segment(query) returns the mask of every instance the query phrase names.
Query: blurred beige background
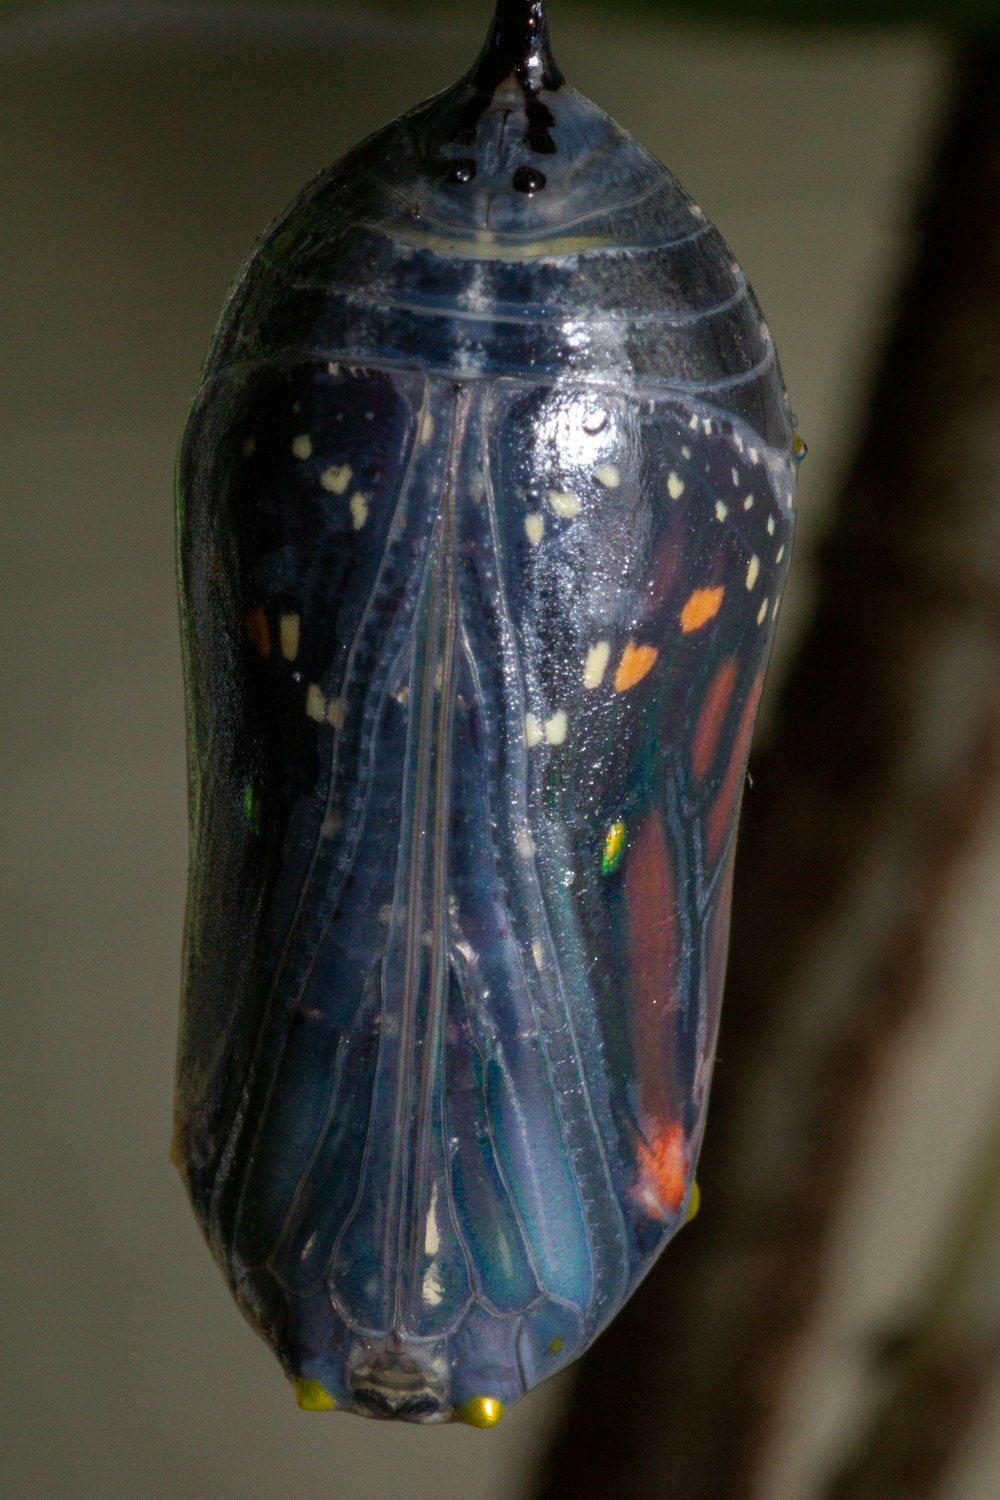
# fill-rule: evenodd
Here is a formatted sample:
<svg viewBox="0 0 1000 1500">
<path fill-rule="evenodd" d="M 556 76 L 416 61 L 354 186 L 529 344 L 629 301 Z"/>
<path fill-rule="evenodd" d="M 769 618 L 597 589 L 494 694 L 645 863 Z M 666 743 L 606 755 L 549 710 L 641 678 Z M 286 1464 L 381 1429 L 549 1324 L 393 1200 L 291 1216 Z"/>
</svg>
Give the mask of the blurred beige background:
<svg viewBox="0 0 1000 1500">
<path fill-rule="evenodd" d="M 494 1500 L 518 1494 L 561 1396 L 558 1382 L 527 1399 L 492 1435 L 301 1416 L 271 1357 L 232 1307 L 167 1160 L 185 862 L 182 706 L 173 577 L 171 490 L 173 456 L 191 389 L 228 281 L 250 241 L 310 174 L 380 122 L 450 81 L 471 62 L 487 23 L 487 0 L 452 25 L 331 0 L 328 5 L 28 5 L 0 20 L 0 471 L 6 698 L 3 725 L 6 1132 L 4 1423 L 0 1492 L 4 1500 L 259 1499 L 289 1495 Z M 571 82 L 605 106 L 669 163 L 722 229 L 749 273 L 768 316 L 811 455 L 805 468 L 797 571 L 779 642 L 779 667 L 808 603 L 810 551 L 850 436 L 887 297 L 905 254 L 907 206 L 943 96 L 944 54 L 929 36 L 715 36 L 680 28 L 613 24 L 552 0 L 556 53 Z M 870 1393 L 862 1378 L 870 1340 L 907 1305 L 956 1190 L 955 1175 L 1000 1089 L 994 1038 L 1000 892 L 1000 826 L 971 856 L 940 949 L 930 1003 L 906 1036 L 876 1114 L 836 1247 L 824 1317 L 806 1350 L 764 1492 L 767 1500 L 804 1500 Z M 1000 1421 L 984 1422 L 949 1500 L 981 1500 L 1000 1492 Z"/>
</svg>

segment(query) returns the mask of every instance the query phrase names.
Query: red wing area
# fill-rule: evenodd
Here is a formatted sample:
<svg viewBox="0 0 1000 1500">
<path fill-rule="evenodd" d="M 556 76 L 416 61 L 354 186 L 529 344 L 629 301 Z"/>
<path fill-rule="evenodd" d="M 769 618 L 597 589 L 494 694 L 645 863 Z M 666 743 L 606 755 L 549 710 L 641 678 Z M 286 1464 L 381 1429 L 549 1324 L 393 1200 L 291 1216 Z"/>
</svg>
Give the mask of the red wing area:
<svg viewBox="0 0 1000 1500">
<path fill-rule="evenodd" d="M 505 590 L 516 631 L 525 711 L 528 830 L 553 945 L 584 1034 L 592 1038 L 584 1066 L 621 1203 L 632 1230 L 633 1275 L 638 1275 L 683 1213 L 700 1140 L 724 973 L 733 842 L 749 747 L 791 538 L 793 465 L 732 418 L 666 394 L 649 401 L 606 391 L 568 390 L 498 382 L 491 409 L 491 475 L 500 528 Z"/>
</svg>

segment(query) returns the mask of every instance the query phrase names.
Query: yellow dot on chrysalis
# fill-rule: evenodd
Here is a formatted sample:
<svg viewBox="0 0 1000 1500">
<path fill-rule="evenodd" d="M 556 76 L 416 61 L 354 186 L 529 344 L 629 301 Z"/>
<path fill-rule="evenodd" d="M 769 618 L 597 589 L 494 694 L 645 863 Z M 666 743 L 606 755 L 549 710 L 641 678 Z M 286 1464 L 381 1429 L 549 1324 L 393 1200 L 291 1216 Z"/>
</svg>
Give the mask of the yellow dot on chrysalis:
<svg viewBox="0 0 1000 1500">
<path fill-rule="evenodd" d="M 575 518 L 579 514 L 581 507 L 581 502 L 579 498 L 574 492 L 566 491 L 548 490 L 548 503 L 555 514 L 565 519 Z"/>
<path fill-rule="evenodd" d="M 527 746 L 532 747 L 538 745 L 544 738 L 544 733 L 541 723 L 535 714 L 527 713 L 524 720 L 524 733 Z"/>
<path fill-rule="evenodd" d="M 624 821 L 617 821 L 610 826 L 606 837 L 602 857 L 602 871 L 606 874 L 612 874 L 620 863 L 625 849 L 626 833 L 626 827 Z"/>
<path fill-rule="evenodd" d="M 333 1411 L 336 1406 L 336 1402 L 328 1390 L 318 1381 L 301 1377 L 296 1379 L 294 1389 L 297 1403 L 302 1410 L 314 1412 Z"/>
<path fill-rule="evenodd" d="M 701 628 L 719 613 L 724 595 L 724 586 L 697 589 L 690 595 L 680 614 L 681 631 L 686 634 Z"/>
<path fill-rule="evenodd" d="M 637 644 L 632 640 L 628 640 L 616 670 L 614 681 L 614 689 L 616 693 L 621 693 L 633 687 L 645 677 L 654 665 L 658 655 L 657 647 L 646 644 Z"/>
<path fill-rule="evenodd" d="M 552 745 L 560 745 L 565 741 L 568 724 L 567 716 L 564 710 L 559 710 L 544 722 L 544 735 L 547 742 Z"/>
<path fill-rule="evenodd" d="M 541 513 L 537 512 L 528 515 L 525 519 L 525 531 L 528 539 L 532 546 L 538 546 L 544 534 L 545 524 L 545 518 Z"/>
<path fill-rule="evenodd" d="M 300 634 L 300 617 L 298 613 L 287 613 L 280 616 L 279 629 L 280 646 L 282 655 L 287 661 L 294 661 L 298 655 Z"/>
<path fill-rule="evenodd" d="M 301 434 L 294 438 L 292 444 L 292 453 L 297 459 L 306 460 L 311 457 L 313 450 L 311 439 L 308 434 Z"/>
<path fill-rule="evenodd" d="M 584 665 L 583 676 L 584 689 L 593 690 L 598 688 L 603 680 L 610 656 L 610 642 L 606 640 L 601 640 L 589 647 Z"/>
<path fill-rule="evenodd" d="M 686 1223 L 694 1219 L 699 1211 L 701 1202 L 701 1196 L 699 1184 L 696 1180 L 692 1185 L 686 1216 Z"/>
<path fill-rule="evenodd" d="M 615 489 L 620 486 L 620 473 L 616 465 L 609 463 L 600 466 L 595 469 L 595 478 L 604 488 Z"/>
<path fill-rule="evenodd" d="M 317 722 L 323 722 L 326 714 L 326 701 L 319 684 L 313 683 L 307 687 L 305 708 L 307 716 Z"/>
<path fill-rule="evenodd" d="M 555 1355 L 561 1352 L 564 1346 L 564 1340 L 557 1336 L 552 1338 L 546 1348 L 546 1352 L 550 1355 Z"/>
<path fill-rule="evenodd" d="M 369 512 L 367 499 L 361 492 L 357 492 L 351 497 L 350 508 L 354 529 L 360 529 L 365 525 Z"/>
<path fill-rule="evenodd" d="M 504 1410 L 502 1402 L 492 1397 L 483 1396 L 472 1399 L 456 1410 L 455 1417 L 457 1421 L 478 1428 L 489 1428 L 495 1426 L 502 1417 Z"/>
<path fill-rule="evenodd" d="M 715 503 L 715 513 L 718 521 L 723 522 L 728 514 L 728 506 L 720 500 Z"/>
<path fill-rule="evenodd" d="M 757 624 L 762 625 L 763 624 L 767 614 L 769 601 L 767 597 L 765 597 L 758 611 L 757 618 Z"/>
<path fill-rule="evenodd" d="M 760 565 L 758 557 L 755 553 L 751 558 L 747 569 L 746 580 L 746 589 L 752 590 L 758 578 Z"/>
<path fill-rule="evenodd" d="M 671 499 L 676 500 L 680 498 L 684 491 L 685 486 L 683 480 L 672 470 L 667 479 L 667 487 L 668 493 Z"/>
<path fill-rule="evenodd" d="M 349 464 L 330 466 L 321 473 L 320 480 L 322 487 L 330 493 L 337 495 L 344 495 L 352 477 L 352 470 Z"/>
</svg>

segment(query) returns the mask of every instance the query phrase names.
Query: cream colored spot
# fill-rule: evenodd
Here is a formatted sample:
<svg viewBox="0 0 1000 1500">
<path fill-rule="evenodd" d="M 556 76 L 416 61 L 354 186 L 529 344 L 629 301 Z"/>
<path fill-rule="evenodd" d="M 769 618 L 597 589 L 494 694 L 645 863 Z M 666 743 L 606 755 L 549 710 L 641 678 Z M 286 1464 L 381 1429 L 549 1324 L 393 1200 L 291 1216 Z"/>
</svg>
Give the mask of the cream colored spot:
<svg viewBox="0 0 1000 1500">
<path fill-rule="evenodd" d="M 422 1300 L 429 1307 L 436 1307 L 442 1302 L 444 1290 L 440 1272 L 440 1263 L 435 1260 L 427 1267 L 422 1282 Z"/>
<path fill-rule="evenodd" d="M 733 486 L 739 486 L 739 475 L 737 469 L 731 468 L 731 475 Z"/>
<path fill-rule="evenodd" d="M 521 858 L 526 860 L 531 858 L 535 852 L 535 844 L 528 830 L 524 828 L 519 828 L 516 835 L 516 844 L 518 852 Z"/>
<path fill-rule="evenodd" d="M 705 217 L 704 210 L 698 205 L 693 202 L 690 206 L 690 211 L 693 216 L 699 219 L 703 219 Z"/>
<path fill-rule="evenodd" d="M 378 914 L 378 920 L 384 925 L 389 925 L 392 918 L 392 908 L 391 904 L 386 904 L 380 907 Z"/>
<path fill-rule="evenodd" d="M 335 362 L 329 362 L 327 367 L 330 374 L 334 376 L 338 375 L 340 372 L 340 366 Z"/>
<path fill-rule="evenodd" d="M 784 555 L 785 549 L 784 543 L 782 544 L 777 551 L 775 558 L 776 563 L 780 563 Z"/>
<path fill-rule="evenodd" d="M 754 498 L 752 494 L 744 498 L 743 507 L 746 512 L 753 508 Z"/>
<path fill-rule="evenodd" d="M 611 648 L 609 641 L 603 640 L 595 643 L 588 650 L 584 665 L 583 678 L 584 688 L 590 690 L 597 689 L 601 684 L 609 661 Z"/>
<path fill-rule="evenodd" d="M 772 619 L 776 618 L 778 612 L 780 601 L 780 593 L 775 599 L 772 611 Z"/>
<path fill-rule="evenodd" d="M 434 429 L 434 423 L 430 411 L 425 411 L 422 418 L 420 432 L 420 442 L 425 445 L 429 443 L 433 435 Z"/>
<path fill-rule="evenodd" d="M 249 458 L 256 450 L 256 438 L 252 435 L 246 438 L 242 446 L 242 454 L 244 458 Z"/>
<path fill-rule="evenodd" d="M 312 442 L 309 434 L 302 434 L 295 437 L 292 443 L 292 451 L 294 456 L 301 460 L 306 460 L 311 457 L 313 450 Z"/>
<path fill-rule="evenodd" d="M 335 495 L 343 495 L 346 491 L 352 477 L 352 470 L 349 464 L 331 466 L 324 470 L 320 476 L 320 482 L 324 489 Z"/>
<path fill-rule="evenodd" d="M 751 557 L 748 567 L 746 577 L 746 589 L 752 590 L 756 582 L 759 575 L 759 560 L 756 554 Z"/>
<path fill-rule="evenodd" d="M 344 708 L 343 699 L 338 696 L 327 701 L 325 709 L 325 719 L 334 729 L 339 730 L 343 727 L 344 717 Z"/>
<path fill-rule="evenodd" d="M 525 520 L 525 531 L 531 545 L 537 547 L 540 543 L 544 534 L 545 524 L 544 515 L 539 512 L 528 514 Z"/>
<path fill-rule="evenodd" d="M 713 424 L 712 419 L 707 418 L 702 420 L 702 427 L 705 434 L 710 436 L 713 431 Z"/>
<path fill-rule="evenodd" d="M 533 714 L 529 713 L 525 716 L 524 725 L 525 743 L 530 747 L 538 745 L 544 739 L 544 732 L 540 720 Z"/>
<path fill-rule="evenodd" d="M 298 655 L 300 634 L 300 617 L 298 613 L 287 613 L 280 617 L 279 629 L 280 647 L 282 655 L 287 661 L 294 661 Z"/>
<path fill-rule="evenodd" d="M 690 430 L 697 431 L 700 425 L 700 420 L 696 415 L 692 415 L 689 421 Z"/>
<path fill-rule="evenodd" d="M 581 507 L 580 499 L 574 492 L 551 490 L 548 493 L 548 502 L 555 514 L 565 519 L 572 519 L 579 514 Z"/>
<path fill-rule="evenodd" d="M 361 492 L 357 492 L 351 497 L 350 508 L 354 529 L 361 529 L 367 521 L 369 510 L 367 499 Z"/>
<path fill-rule="evenodd" d="M 424 1250 L 426 1255 L 430 1257 L 435 1256 L 440 1248 L 440 1235 L 437 1222 L 437 1209 L 438 1185 L 436 1181 L 432 1186 L 431 1197 L 425 1228 Z"/>
<path fill-rule="evenodd" d="M 715 503 L 715 512 L 717 519 L 721 522 L 725 520 L 728 514 L 728 508 L 725 503 L 720 500 Z"/>
<path fill-rule="evenodd" d="M 680 498 L 684 491 L 685 485 L 675 471 L 671 471 L 667 480 L 667 487 L 668 493 L 671 499 L 676 500 Z"/>
<path fill-rule="evenodd" d="M 339 832 L 342 825 L 342 821 L 340 813 L 336 810 L 332 810 L 326 817 L 321 826 L 321 835 L 326 838 L 334 838 Z"/>
<path fill-rule="evenodd" d="M 757 624 L 762 625 L 766 617 L 769 603 L 769 599 L 765 597 L 761 605 L 757 615 Z"/>
<path fill-rule="evenodd" d="M 542 944 L 540 940 L 536 939 L 531 943 L 532 954 L 536 967 L 540 972 L 544 966 L 544 952 Z"/>
<path fill-rule="evenodd" d="M 748 451 L 750 461 L 756 464 L 760 461 L 758 450 L 754 447 L 750 447 Z"/>
<path fill-rule="evenodd" d="M 309 717 L 318 723 L 324 721 L 326 713 L 326 701 L 319 684 L 313 683 L 307 687 L 306 702 L 306 712 Z"/>
<path fill-rule="evenodd" d="M 773 535 L 775 530 L 775 522 L 773 516 L 769 516 L 767 522 L 767 530 L 769 535 Z"/>
<path fill-rule="evenodd" d="M 619 470 L 614 464 L 609 463 L 599 466 L 595 471 L 595 478 L 602 486 L 608 489 L 615 489 L 619 487 L 621 482 Z"/>
<path fill-rule="evenodd" d="M 544 723 L 544 735 L 546 740 L 550 745 L 557 746 L 563 743 L 566 737 L 568 724 L 566 712 L 559 710 Z"/>
<path fill-rule="evenodd" d="M 685 445 L 682 445 L 681 450 L 682 457 L 686 460 L 690 460 L 691 456 L 691 451 L 689 447 Z"/>
<path fill-rule="evenodd" d="M 733 439 L 736 447 L 739 452 L 743 452 L 743 441 L 738 433 L 733 435 Z"/>
</svg>

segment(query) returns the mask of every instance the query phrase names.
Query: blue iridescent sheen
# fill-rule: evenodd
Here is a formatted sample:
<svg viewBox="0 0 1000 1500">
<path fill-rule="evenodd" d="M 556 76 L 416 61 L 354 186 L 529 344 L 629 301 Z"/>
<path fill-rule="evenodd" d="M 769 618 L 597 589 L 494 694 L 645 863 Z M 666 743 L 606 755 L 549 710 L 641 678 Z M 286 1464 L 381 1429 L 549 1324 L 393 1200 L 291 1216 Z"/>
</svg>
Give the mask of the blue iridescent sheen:
<svg viewBox="0 0 1000 1500">
<path fill-rule="evenodd" d="M 724 967 L 731 860 L 746 754 L 790 545 L 795 469 L 792 425 L 772 343 L 752 294 L 718 233 L 659 162 L 563 81 L 551 58 L 539 0 L 501 5 L 484 53 L 465 80 L 372 136 L 310 185 L 254 249 L 226 305 L 181 451 L 179 536 L 191 747 L 192 853 L 175 1147 L 198 1217 L 240 1303 L 294 1378 L 318 1383 L 339 1408 L 418 1421 L 446 1421 L 483 1396 L 506 1405 L 585 1350 L 687 1215 L 704 1118 Z"/>
</svg>

